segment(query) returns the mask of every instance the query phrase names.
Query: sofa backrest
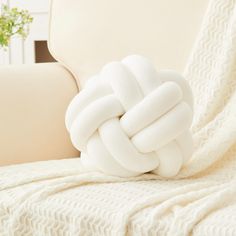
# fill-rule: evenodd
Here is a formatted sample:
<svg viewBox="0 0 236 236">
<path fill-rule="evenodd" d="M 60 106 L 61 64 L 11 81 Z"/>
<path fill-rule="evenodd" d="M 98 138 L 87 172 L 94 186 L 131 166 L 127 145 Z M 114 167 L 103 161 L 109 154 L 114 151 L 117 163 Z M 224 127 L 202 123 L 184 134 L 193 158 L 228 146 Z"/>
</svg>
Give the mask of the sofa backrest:
<svg viewBox="0 0 236 236">
<path fill-rule="evenodd" d="M 141 54 L 150 58 L 155 63 L 158 68 L 169 68 L 182 72 L 191 50 L 200 27 L 205 10 L 207 6 L 208 0 L 147 0 L 101 0 L 97 1 L 91 0 L 51 0 L 49 49 L 56 59 L 66 65 L 76 77 L 81 86 L 90 75 L 98 72 L 103 65 L 112 60 L 118 60 L 130 54 Z"/>
</svg>

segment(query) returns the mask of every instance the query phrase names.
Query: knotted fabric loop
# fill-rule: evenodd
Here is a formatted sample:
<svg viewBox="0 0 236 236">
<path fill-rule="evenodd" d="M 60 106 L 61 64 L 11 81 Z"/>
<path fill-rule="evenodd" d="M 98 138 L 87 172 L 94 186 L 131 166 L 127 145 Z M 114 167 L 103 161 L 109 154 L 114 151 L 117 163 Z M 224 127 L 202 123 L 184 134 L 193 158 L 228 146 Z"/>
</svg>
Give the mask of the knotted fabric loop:
<svg viewBox="0 0 236 236">
<path fill-rule="evenodd" d="M 153 65 L 145 58 L 137 55 L 127 57 L 120 62 L 113 62 L 105 65 L 100 73 L 89 80 L 82 91 L 74 97 L 67 110 L 66 115 L 66 127 L 70 134 L 71 140 L 74 146 L 82 152 L 81 157 L 82 163 L 88 168 L 101 171 L 108 174 L 127 177 L 137 175 L 151 171 L 163 177 L 172 177 L 176 175 L 191 156 L 193 151 L 193 146 L 192 137 L 189 129 L 191 125 L 193 112 L 193 101 L 191 89 L 184 78 L 175 72 L 171 71 L 161 71 L 157 72 Z"/>
</svg>

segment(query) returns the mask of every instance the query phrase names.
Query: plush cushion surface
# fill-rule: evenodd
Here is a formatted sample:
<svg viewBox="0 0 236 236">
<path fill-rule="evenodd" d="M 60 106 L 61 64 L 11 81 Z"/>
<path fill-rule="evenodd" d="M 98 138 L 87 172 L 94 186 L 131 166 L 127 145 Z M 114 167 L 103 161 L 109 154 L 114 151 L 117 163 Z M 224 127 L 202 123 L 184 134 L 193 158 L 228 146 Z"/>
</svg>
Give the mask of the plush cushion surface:
<svg viewBox="0 0 236 236">
<path fill-rule="evenodd" d="M 190 130 L 191 123 L 193 115 L 193 99 L 191 90 L 186 80 L 176 72 L 167 70 L 156 71 L 155 66 L 146 58 L 139 55 L 131 55 L 118 62 L 111 62 L 104 66 L 99 74 L 92 77 L 86 84 L 83 90 L 73 98 L 66 112 L 66 125 L 69 132 L 73 145 L 82 152 L 81 158 L 83 163 L 90 168 L 102 171 L 113 175 L 124 176 L 134 176 L 146 172 L 152 171 L 164 177 L 174 177 L 180 170 L 190 159 L 193 152 L 193 142 Z"/>
</svg>

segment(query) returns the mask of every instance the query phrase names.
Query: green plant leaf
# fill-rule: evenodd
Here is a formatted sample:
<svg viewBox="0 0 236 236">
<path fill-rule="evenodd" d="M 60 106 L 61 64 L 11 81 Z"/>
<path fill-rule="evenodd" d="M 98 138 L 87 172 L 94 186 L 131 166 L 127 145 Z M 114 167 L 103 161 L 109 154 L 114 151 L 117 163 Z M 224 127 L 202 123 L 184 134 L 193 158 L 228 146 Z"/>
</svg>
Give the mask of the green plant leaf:
<svg viewBox="0 0 236 236">
<path fill-rule="evenodd" d="M 0 47 L 4 47 L 5 48 L 9 45 L 10 39 L 11 37 L 16 35 L 25 38 L 28 36 L 29 32 L 29 27 L 33 20 L 32 16 L 31 16 L 27 10 L 20 10 L 17 8 L 9 8 L 7 5 L 3 4 L 1 5 L 0 18 Z"/>
</svg>

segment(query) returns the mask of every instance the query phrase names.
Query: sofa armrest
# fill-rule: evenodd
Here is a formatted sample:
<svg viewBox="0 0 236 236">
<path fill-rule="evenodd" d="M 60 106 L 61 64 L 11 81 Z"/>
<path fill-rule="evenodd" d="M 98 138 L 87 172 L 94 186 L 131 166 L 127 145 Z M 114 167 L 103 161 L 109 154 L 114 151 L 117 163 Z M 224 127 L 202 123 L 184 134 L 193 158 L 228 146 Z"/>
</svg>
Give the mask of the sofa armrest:
<svg viewBox="0 0 236 236">
<path fill-rule="evenodd" d="M 64 67 L 57 63 L 45 63 L 39 64 L 16 66 L 4 66 L 0 67 L 0 166 L 10 164 L 43 160 L 66 158 L 78 156 L 78 152 L 73 148 L 64 124 L 64 118 L 66 109 L 71 99 L 78 91 L 75 80 L 72 76 Z"/>
</svg>

